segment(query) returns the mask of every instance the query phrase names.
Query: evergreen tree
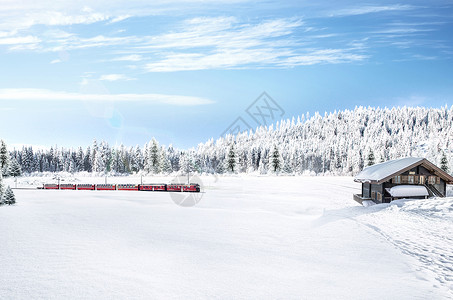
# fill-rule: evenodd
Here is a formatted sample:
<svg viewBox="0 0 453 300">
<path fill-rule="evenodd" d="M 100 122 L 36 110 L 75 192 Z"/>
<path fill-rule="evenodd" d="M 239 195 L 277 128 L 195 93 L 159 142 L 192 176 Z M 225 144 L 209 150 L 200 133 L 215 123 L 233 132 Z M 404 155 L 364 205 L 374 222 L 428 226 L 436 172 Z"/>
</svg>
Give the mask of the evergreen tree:
<svg viewBox="0 0 453 300">
<path fill-rule="evenodd" d="M 272 154 L 272 167 L 274 172 L 278 172 L 281 168 L 281 164 L 280 155 L 278 148 L 274 145 L 274 148 Z"/>
<path fill-rule="evenodd" d="M 2 196 L 4 192 L 3 176 L 0 173 L 0 204 L 2 204 Z"/>
<path fill-rule="evenodd" d="M 448 172 L 449 170 L 447 157 L 445 153 L 446 152 L 442 152 L 442 155 L 440 163 L 440 167 L 444 172 Z"/>
<path fill-rule="evenodd" d="M 375 164 L 375 157 L 372 149 L 370 147 L 368 157 L 368 162 L 367 166 L 371 166 Z"/>
<path fill-rule="evenodd" d="M 228 171 L 233 172 L 235 171 L 236 163 L 236 155 L 235 151 L 234 146 L 232 143 L 231 145 L 228 153 L 227 166 Z"/>
<path fill-rule="evenodd" d="M 98 150 L 98 147 L 96 139 L 94 139 L 91 151 L 90 159 L 91 159 L 90 163 L 91 167 L 91 171 L 93 172 L 97 172 L 96 162 L 96 158 Z"/>
<path fill-rule="evenodd" d="M 150 168 L 152 172 L 156 174 L 160 172 L 160 159 L 159 146 L 157 141 L 153 137 L 151 148 L 149 153 L 150 157 L 149 163 L 151 164 Z"/>
<path fill-rule="evenodd" d="M 75 158 L 76 166 L 76 170 L 79 171 L 83 171 L 84 169 L 84 155 L 82 147 L 79 147 L 77 151 L 76 160 Z"/>
<path fill-rule="evenodd" d="M 188 153 L 182 153 L 180 157 L 180 171 L 181 171 L 185 174 L 193 171 L 193 159 L 191 154 L 187 152 Z"/>
<path fill-rule="evenodd" d="M 91 152 L 90 147 L 87 147 L 84 158 L 83 163 L 83 170 L 88 172 L 92 172 L 92 166 L 91 162 L 92 162 L 91 156 Z"/>
<path fill-rule="evenodd" d="M 167 174 L 171 173 L 172 171 L 172 166 L 170 161 L 167 155 L 166 154 L 164 149 L 162 149 L 161 152 L 160 163 L 161 161 L 161 171 Z"/>
<path fill-rule="evenodd" d="M 8 174 L 9 155 L 6 144 L 2 139 L 0 142 L 0 170 L 4 176 L 7 176 Z"/>
<path fill-rule="evenodd" d="M 14 194 L 11 188 L 8 186 L 3 194 L 3 203 L 8 205 L 12 205 L 16 203 L 15 195 Z"/>
<path fill-rule="evenodd" d="M 223 174 L 225 171 L 225 166 L 223 161 L 219 161 L 215 169 L 215 172 L 218 174 Z"/>
<path fill-rule="evenodd" d="M 10 164 L 9 171 L 10 172 L 8 172 L 10 176 L 15 176 L 13 177 L 20 176 L 22 172 L 22 171 L 20 166 L 16 159 L 12 159 Z"/>
</svg>

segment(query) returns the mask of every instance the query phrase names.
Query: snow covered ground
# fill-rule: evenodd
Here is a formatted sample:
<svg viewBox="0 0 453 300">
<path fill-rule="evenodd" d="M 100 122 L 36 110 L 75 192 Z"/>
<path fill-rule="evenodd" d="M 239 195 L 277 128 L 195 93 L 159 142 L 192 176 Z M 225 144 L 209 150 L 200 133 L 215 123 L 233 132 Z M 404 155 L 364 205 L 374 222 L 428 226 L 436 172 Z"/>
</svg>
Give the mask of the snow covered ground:
<svg viewBox="0 0 453 300">
<path fill-rule="evenodd" d="M 16 189 L 17 206 L 0 208 L 0 299 L 148 299 L 152 298 L 169 299 L 211 298 L 232 299 L 434 299 L 453 298 L 453 198 L 404 201 L 366 207 L 360 206 L 352 200 L 352 194 L 359 191 L 360 186 L 349 177 L 201 177 L 206 187 L 202 199 L 195 207 L 182 207 L 175 204 L 169 194 L 164 192 L 114 191 L 60 191 Z M 30 187 L 53 182 L 48 178 L 29 178 L 18 179 L 18 187 Z M 104 182 L 104 178 L 74 178 L 64 181 L 80 183 Z M 109 183 L 117 182 L 140 183 L 139 177 L 108 178 Z M 169 178 L 144 178 L 145 182 L 169 182 Z M 10 178 L 5 183 L 14 186 Z"/>
</svg>

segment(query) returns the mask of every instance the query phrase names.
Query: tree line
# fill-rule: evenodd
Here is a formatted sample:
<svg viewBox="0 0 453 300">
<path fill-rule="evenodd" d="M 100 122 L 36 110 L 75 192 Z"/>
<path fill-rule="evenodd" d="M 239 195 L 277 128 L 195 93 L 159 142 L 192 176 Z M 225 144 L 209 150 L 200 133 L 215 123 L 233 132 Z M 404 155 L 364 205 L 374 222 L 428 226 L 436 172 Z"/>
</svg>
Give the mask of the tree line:
<svg viewBox="0 0 453 300">
<path fill-rule="evenodd" d="M 410 156 L 424 157 L 448 171 L 452 169 L 453 141 L 453 107 L 432 108 L 414 107 L 387 108 L 357 107 L 353 110 L 345 110 L 322 115 L 318 113 L 312 116 L 308 114 L 237 134 L 209 140 L 193 148 L 184 150 L 176 149 L 172 146 L 163 146 L 154 138 L 142 147 L 111 147 L 107 142 L 94 140 L 91 146 L 84 148 L 69 149 L 53 147 L 47 150 L 35 150 L 30 146 L 8 152 L 3 140 L 0 145 L 0 165 L 4 176 L 16 176 L 21 173 L 46 172 L 84 172 L 119 174 L 143 173 L 156 174 L 166 174 L 182 171 L 189 171 L 212 174 L 216 173 L 305 174 L 354 175 L 367 166 L 392 159 Z"/>
</svg>

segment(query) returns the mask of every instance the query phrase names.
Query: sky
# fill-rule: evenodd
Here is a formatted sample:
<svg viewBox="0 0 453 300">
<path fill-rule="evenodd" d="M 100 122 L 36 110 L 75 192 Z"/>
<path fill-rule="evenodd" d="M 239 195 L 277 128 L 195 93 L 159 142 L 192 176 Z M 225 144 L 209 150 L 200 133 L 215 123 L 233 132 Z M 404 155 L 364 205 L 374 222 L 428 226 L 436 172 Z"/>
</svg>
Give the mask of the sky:
<svg viewBox="0 0 453 300">
<path fill-rule="evenodd" d="M 14 0 L 0 0 L 0 136 L 11 148 L 23 145 L 70 147 L 89 146 L 94 139 L 107 141 L 111 145 L 142 146 L 154 137 L 162 144 L 183 148 L 193 147 L 212 138 L 273 123 L 301 115 L 329 112 L 363 106 L 395 107 L 402 106 L 450 107 L 453 103 L 453 22 L 453 2 L 444 0 L 422 1 L 323 1 L 173 0 L 167 1 L 115 0 L 82 1 Z"/>
</svg>

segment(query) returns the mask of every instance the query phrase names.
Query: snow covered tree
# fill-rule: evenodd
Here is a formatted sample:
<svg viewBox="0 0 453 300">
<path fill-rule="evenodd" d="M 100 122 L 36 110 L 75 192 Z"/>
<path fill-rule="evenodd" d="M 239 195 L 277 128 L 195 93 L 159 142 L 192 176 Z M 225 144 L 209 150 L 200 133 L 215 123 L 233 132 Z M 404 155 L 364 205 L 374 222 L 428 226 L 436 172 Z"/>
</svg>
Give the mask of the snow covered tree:
<svg viewBox="0 0 453 300">
<path fill-rule="evenodd" d="M 371 166 L 375 164 L 375 158 L 373 150 L 370 147 L 368 155 L 368 161 L 367 166 Z"/>
<path fill-rule="evenodd" d="M 16 203 L 15 195 L 14 194 L 11 188 L 8 186 L 2 196 L 3 200 L 3 203 L 8 205 L 12 205 Z"/>
<path fill-rule="evenodd" d="M 236 163 L 236 155 L 235 151 L 234 146 L 232 143 L 231 145 L 228 153 L 227 166 L 228 171 L 233 172 L 235 171 Z"/>
<path fill-rule="evenodd" d="M 278 149 L 275 144 L 274 147 L 272 154 L 272 166 L 273 172 L 278 172 L 281 168 L 281 161 L 280 154 Z"/>
<path fill-rule="evenodd" d="M 158 174 L 160 171 L 160 160 L 159 145 L 157 141 L 156 141 L 154 137 L 151 142 L 151 146 L 149 152 L 149 159 L 148 163 L 150 164 L 149 168 L 153 173 Z"/>
<path fill-rule="evenodd" d="M 1 173 L 0 175 L 0 203 L 2 200 L 2 196 L 4 192 L 4 190 L 3 177 Z"/>
<path fill-rule="evenodd" d="M 4 176 L 8 176 L 8 173 L 9 155 L 6 144 L 2 139 L 0 142 L 0 170 Z"/>
<path fill-rule="evenodd" d="M 163 173 L 168 174 L 172 172 L 172 166 L 170 161 L 167 155 L 166 154 L 164 149 L 161 149 L 160 153 L 161 155 L 160 160 L 161 166 L 160 168 Z"/>
<path fill-rule="evenodd" d="M 180 157 L 180 171 L 183 171 L 181 172 L 186 173 L 193 172 L 194 168 L 193 167 L 193 158 L 191 154 L 189 153 L 183 153 Z"/>
<path fill-rule="evenodd" d="M 143 167 L 143 157 L 140 149 L 138 145 L 137 145 L 135 149 L 136 150 L 131 149 L 131 171 L 136 172 L 140 171 Z"/>
<path fill-rule="evenodd" d="M 96 160 L 96 156 L 98 151 L 98 147 L 96 139 L 94 139 L 93 141 L 92 150 L 91 148 L 90 163 L 92 172 L 97 172 Z"/>
<path fill-rule="evenodd" d="M 448 172 L 449 170 L 447 157 L 445 153 L 446 152 L 442 152 L 442 156 L 440 162 L 440 167 L 444 172 Z"/>
<path fill-rule="evenodd" d="M 14 157 L 11 161 L 8 172 L 10 176 L 15 176 L 13 177 L 20 176 L 22 172 L 19 164 L 15 158 Z"/>
<path fill-rule="evenodd" d="M 77 152 L 75 160 L 75 169 L 78 171 L 83 171 L 84 169 L 84 153 L 82 147 L 79 147 L 77 151 Z"/>
<path fill-rule="evenodd" d="M 99 150 L 95 151 L 95 155 L 93 167 L 93 172 L 104 172 L 105 170 L 105 163 L 104 156 L 100 148 Z"/>
<path fill-rule="evenodd" d="M 87 147 L 84 158 L 83 163 L 83 170 L 89 172 L 93 171 L 92 170 L 92 165 L 91 152 L 90 147 Z"/>
</svg>

